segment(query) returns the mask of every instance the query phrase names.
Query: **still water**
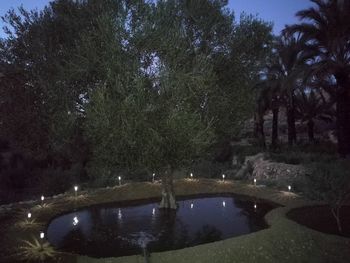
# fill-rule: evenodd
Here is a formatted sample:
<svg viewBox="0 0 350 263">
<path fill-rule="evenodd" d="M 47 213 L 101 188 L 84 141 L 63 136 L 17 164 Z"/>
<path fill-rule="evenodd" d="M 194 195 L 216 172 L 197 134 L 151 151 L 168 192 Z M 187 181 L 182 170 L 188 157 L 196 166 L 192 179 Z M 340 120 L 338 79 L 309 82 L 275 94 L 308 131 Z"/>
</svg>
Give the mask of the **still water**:
<svg viewBox="0 0 350 263">
<path fill-rule="evenodd" d="M 158 209 L 158 201 L 141 202 L 127 206 L 120 204 L 108 204 L 90 207 L 69 213 L 58 217 L 52 220 L 47 229 L 47 235 L 49 242 L 59 250 L 97 257 L 114 257 L 139 254 L 145 246 L 149 252 L 172 250 L 220 240 L 250 233 L 266 228 L 267 226 L 263 218 L 266 213 L 276 206 L 256 200 L 228 195 L 220 196 L 198 197 L 178 201 L 178 210 L 169 212 Z"/>
</svg>

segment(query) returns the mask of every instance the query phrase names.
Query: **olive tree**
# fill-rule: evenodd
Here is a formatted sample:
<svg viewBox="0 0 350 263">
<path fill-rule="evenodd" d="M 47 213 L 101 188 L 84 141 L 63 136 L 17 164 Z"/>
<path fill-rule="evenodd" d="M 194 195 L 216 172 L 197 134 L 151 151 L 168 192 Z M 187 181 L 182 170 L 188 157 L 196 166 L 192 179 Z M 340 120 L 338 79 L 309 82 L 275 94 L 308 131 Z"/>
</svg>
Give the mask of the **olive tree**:
<svg viewBox="0 0 350 263">
<path fill-rule="evenodd" d="M 89 45 L 81 48 L 78 58 L 84 57 L 87 62 L 92 55 L 95 60 L 94 69 L 100 79 L 89 94 L 86 108 L 85 133 L 91 145 L 92 155 L 89 166 L 91 174 L 99 174 L 115 168 L 122 168 L 131 171 L 138 169 L 147 169 L 161 174 L 163 186 L 161 208 L 175 209 L 176 205 L 173 184 L 173 170 L 189 163 L 204 150 L 211 142 L 212 134 L 210 121 L 204 119 L 200 111 L 203 100 L 198 100 L 197 105 L 193 105 L 199 94 L 211 84 L 212 72 L 205 57 L 197 56 L 185 63 L 184 59 L 186 50 L 183 45 L 187 42 L 182 37 L 180 23 L 174 19 L 173 9 L 166 2 L 157 6 L 145 6 L 143 12 L 148 12 L 148 21 L 144 22 L 142 31 L 138 30 L 137 26 L 128 26 L 124 30 L 134 30 L 132 34 L 124 34 L 129 38 L 123 39 L 122 31 L 115 28 L 115 20 L 112 16 L 102 17 L 96 29 L 96 35 L 92 35 L 90 31 L 87 37 Z M 165 29 L 160 21 L 164 19 L 173 24 Z M 148 22 L 156 24 L 153 30 L 147 31 Z M 96 42 L 96 46 L 90 44 L 94 42 L 88 37 L 100 39 Z"/>
</svg>

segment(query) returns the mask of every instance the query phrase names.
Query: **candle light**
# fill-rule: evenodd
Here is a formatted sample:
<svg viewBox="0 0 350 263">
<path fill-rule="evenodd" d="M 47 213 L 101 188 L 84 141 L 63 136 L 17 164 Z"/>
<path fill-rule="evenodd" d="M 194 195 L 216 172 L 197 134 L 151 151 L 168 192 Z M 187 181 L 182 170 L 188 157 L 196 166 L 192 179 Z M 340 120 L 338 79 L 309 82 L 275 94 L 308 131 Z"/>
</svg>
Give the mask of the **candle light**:
<svg viewBox="0 0 350 263">
<path fill-rule="evenodd" d="M 75 195 L 76 198 L 77 196 L 78 186 L 76 184 L 74 187 Z"/>
</svg>

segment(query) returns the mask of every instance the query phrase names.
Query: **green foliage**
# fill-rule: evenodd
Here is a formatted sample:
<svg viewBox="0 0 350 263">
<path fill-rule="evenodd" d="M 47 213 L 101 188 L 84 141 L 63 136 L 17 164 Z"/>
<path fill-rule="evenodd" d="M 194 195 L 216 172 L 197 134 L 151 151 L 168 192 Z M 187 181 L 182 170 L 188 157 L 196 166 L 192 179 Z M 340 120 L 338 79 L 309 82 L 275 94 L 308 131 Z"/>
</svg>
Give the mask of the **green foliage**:
<svg viewBox="0 0 350 263">
<path fill-rule="evenodd" d="M 251 114 L 253 105 L 253 93 L 251 89 L 264 60 L 271 50 L 271 25 L 251 16 L 242 16 L 239 24 L 235 24 L 233 14 L 228 10 L 226 1 L 163 1 L 151 2 L 106 0 L 102 1 L 71 1 L 57 0 L 52 2 L 42 11 L 29 12 L 21 8 L 17 14 L 13 9 L 6 16 L 8 38 L 1 41 L 0 50 L 1 83 L 5 88 L 1 91 L 0 134 L 28 153 L 43 158 L 59 155 L 66 157 L 71 164 L 87 164 L 90 175 L 107 177 L 121 170 L 130 175 L 132 171 L 157 171 L 169 166 L 176 168 L 187 165 L 200 156 L 214 140 L 237 135 L 242 123 Z M 55 167 L 51 174 L 53 185 L 60 182 L 60 176 L 67 181 L 75 176 Z M 45 188 L 50 189 L 51 184 L 44 180 Z"/>
<path fill-rule="evenodd" d="M 191 166 L 190 166 L 186 169 L 188 170 L 187 177 L 190 172 L 192 172 L 197 176 L 202 178 L 206 178 L 221 179 L 223 174 L 225 173 L 227 179 L 231 179 L 232 174 L 227 174 L 227 172 L 230 168 L 230 163 L 223 163 L 215 162 L 211 160 L 203 159 L 195 161 Z"/>
<path fill-rule="evenodd" d="M 308 185 L 309 190 L 307 194 L 314 199 L 325 201 L 329 203 L 332 206 L 345 201 L 350 194 L 350 169 L 350 165 L 348 161 L 343 161 L 339 160 L 339 161 L 316 163 L 310 166 L 312 170 L 311 174 L 307 177 L 309 178 Z"/>
<path fill-rule="evenodd" d="M 271 25 L 255 17 L 251 16 L 242 15 L 239 24 L 234 26 L 229 38 L 225 44 L 229 54 L 228 56 L 226 52 L 220 53 L 216 53 L 213 58 L 214 69 L 217 77 L 217 85 L 210 94 L 209 101 L 209 115 L 214 117 L 215 121 L 215 130 L 219 137 L 230 138 L 240 135 L 244 122 L 253 115 L 254 110 L 255 94 L 253 88 L 265 63 L 265 61 L 271 52 L 272 37 L 271 30 Z"/>
<path fill-rule="evenodd" d="M 350 97 L 349 89 L 350 85 L 349 72 L 349 56 L 350 48 L 348 44 L 350 40 L 350 24 L 346 15 L 350 12 L 350 5 L 349 1 L 332 0 L 324 1 L 313 0 L 315 6 L 304 10 L 299 11 L 296 15 L 303 21 L 299 24 L 289 26 L 284 30 L 290 35 L 300 34 L 305 40 L 306 46 L 303 51 L 310 51 L 313 57 L 312 66 L 312 70 L 316 77 L 318 83 L 312 87 L 325 90 L 335 99 L 337 108 L 336 115 L 338 142 L 338 152 L 343 157 L 350 156 Z"/>
<path fill-rule="evenodd" d="M 37 175 L 35 179 L 36 183 L 36 187 L 41 190 L 43 194 L 51 195 L 61 193 L 71 189 L 73 184 L 80 183 L 85 181 L 84 175 L 84 171 L 82 165 L 78 163 L 75 164 L 69 169 L 64 170 L 60 167 L 49 167 L 45 169 L 41 169 L 36 171 Z"/>
<path fill-rule="evenodd" d="M 237 158 L 238 164 L 243 164 L 247 156 L 252 156 L 262 152 L 263 150 L 261 147 L 248 145 L 247 146 L 243 145 L 236 145 L 234 146 L 233 147 L 233 154 L 238 157 Z"/>
<path fill-rule="evenodd" d="M 276 162 L 280 162 L 290 164 L 306 164 L 320 162 L 324 162 L 326 163 L 331 162 L 337 159 L 336 151 L 336 147 L 332 144 L 324 143 L 316 144 L 299 145 L 292 148 L 288 148 L 284 147 L 281 148 L 277 151 L 271 151 L 268 156 L 272 160 Z"/>
<path fill-rule="evenodd" d="M 327 163 L 317 163 L 310 166 L 311 170 L 311 174 L 307 177 L 307 181 L 305 193 L 309 198 L 318 200 L 326 202 L 330 207 L 333 215 L 337 222 L 339 232 L 342 232 L 342 225 L 340 211 L 341 208 L 348 200 L 350 196 L 350 164 L 348 161 L 340 160 Z"/>
</svg>

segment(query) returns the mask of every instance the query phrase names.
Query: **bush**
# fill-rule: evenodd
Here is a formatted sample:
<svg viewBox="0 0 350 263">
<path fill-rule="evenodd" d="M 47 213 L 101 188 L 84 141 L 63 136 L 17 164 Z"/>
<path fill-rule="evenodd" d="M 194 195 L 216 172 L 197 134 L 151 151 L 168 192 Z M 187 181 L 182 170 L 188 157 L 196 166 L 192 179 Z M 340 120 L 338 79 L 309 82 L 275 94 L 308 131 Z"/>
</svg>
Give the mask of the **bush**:
<svg viewBox="0 0 350 263">
<path fill-rule="evenodd" d="M 272 161 L 284 163 L 297 165 L 300 164 L 308 164 L 318 162 L 327 162 L 325 163 L 331 162 L 337 159 L 335 155 L 320 153 L 305 152 L 299 151 L 293 149 L 293 150 L 286 151 L 282 153 L 274 153 L 270 152 L 267 157 L 272 160 Z"/>
<path fill-rule="evenodd" d="M 38 183 L 39 187 L 43 192 L 44 194 L 51 195 L 64 192 L 72 188 L 74 184 L 80 184 L 86 180 L 84 167 L 79 163 L 75 163 L 71 168 L 66 170 L 62 170 L 62 168 L 58 167 L 50 167 L 36 171 L 40 174 L 38 178 Z"/>
<path fill-rule="evenodd" d="M 227 170 L 228 170 L 230 166 L 230 162 L 221 163 L 208 160 L 198 160 L 192 165 L 188 168 L 188 174 L 191 172 L 203 178 L 221 178 L 222 174 Z"/>
<path fill-rule="evenodd" d="M 262 147 L 247 145 L 248 146 L 240 145 L 235 145 L 237 146 L 233 146 L 233 154 L 238 157 L 237 158 L 238 163 L 241 165 L 244 163 L 246 157 L 249 156 L 257 155 L 257 154 L 262 152 L 265 150 L 261 148 Z"/>
<path fill-rule="evenodd" d="M 328 203 L 331 208 L 332 213 L 337 222 L 339 232 L 342 232 L 341 220 L 339 212 L 341 208 L 344 204 L 350 197 L 350 165 L 349 161 L 339 160 L 328 163 L 316 163 L 310 166 L 311 174 L 306 177 L 306 185 L 307 187 L 305 192 L 309 198 L 321 201 Z"/>
</svg>

